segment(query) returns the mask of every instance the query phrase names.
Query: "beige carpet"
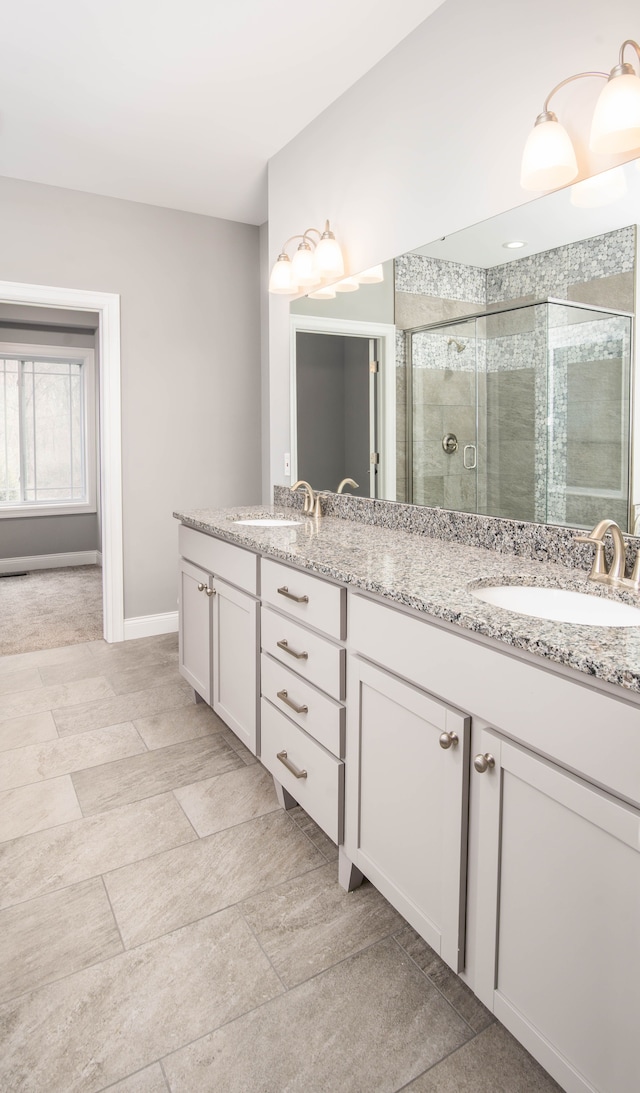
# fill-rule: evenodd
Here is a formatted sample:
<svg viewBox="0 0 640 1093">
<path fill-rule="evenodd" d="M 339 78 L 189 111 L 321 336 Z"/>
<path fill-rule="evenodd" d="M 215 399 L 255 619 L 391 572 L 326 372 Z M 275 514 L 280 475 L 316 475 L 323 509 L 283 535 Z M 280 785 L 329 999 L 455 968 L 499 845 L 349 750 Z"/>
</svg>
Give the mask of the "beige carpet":
<svg viewBox="0 0 640 1093">
<path fill-rule="evenodd" d="M 102 569 L 97 566 L 80 566 L 29 572 L 26 576 L 0 577 L 0 655 L 5 655 L 68 645 L 102 638 L 103 629 L 102 608 Z"/>
</svg>

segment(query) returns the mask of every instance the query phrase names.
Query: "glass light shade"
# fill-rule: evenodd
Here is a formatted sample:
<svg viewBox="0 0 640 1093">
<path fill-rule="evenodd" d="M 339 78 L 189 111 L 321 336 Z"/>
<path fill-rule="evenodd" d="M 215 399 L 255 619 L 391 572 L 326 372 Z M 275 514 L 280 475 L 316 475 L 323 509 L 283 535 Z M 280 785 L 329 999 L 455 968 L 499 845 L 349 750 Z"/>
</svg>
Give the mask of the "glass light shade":
<svg viewBox="0 0 640 1093">
<path fill-rule="evenodd" d="M 293 277 L 299 287 L 312 287 L 318 285 L 321 279 L 316 270 L 314 260 L 314 255 L 312 250 L 308 243 L 302 242 L 293 257 L 291 265 Z"/>
<path fill-rule="evenodd" d="M 331 286 L 325 286 L 307 294 L 310 299 L 324 300 L 334 299 L 336 295 L 335 289 Z"/>
<path fill-rule="evenodd" d="M 328 279 L 342 277 L 344 273 L 344 262 L 341 249 L 332 232 L 325 232 L 317 244 L 314 253 L 316 269 L 321 279 Z"/>
<path fill-rule="evenodd" d="M 269 282 L 269 292 L 275 294 L 291 295 L 295 293 L 298 287 L 292 272 L 292 264 L 287 254 L 283 252 L 279 256 L 272 269 Z"/>
<path fill-rule="evenodd" d="M 333 286 L 337 292 L 343 293 L 357 291 L 359 287 L 358 281 L 352 277 L 347 277 L 338 282 Z"/>
<path fill-rule="evenodd" d="M 523 154 L 521 173 L 521 185 L 523 189 L 536 191 L 553 189 L 569 184 L 578 174 L 578 166 L 572 143 L 564 127 L 555 119 L 537 121 L 527 140 Z"/>
<path fill-rule="evenodd" d="M 571 188 L 570 202 L 574 207 L 583 208 L 592 208 L 603 207 L 616 201 L 627 192 L 626 178 L 622 167 L 582 180 Z"/>
<path fill-rule="evenodd" d="M 376 265 L 356 275 L 357 282 L 362 285 L 380 283 L 384 281 L 383 265 Z"/>
<path fill-rule="evenodd" d="M 631 72 L 611 77 L 602 90 L 597 102 L 592 121 L 590 141 L 590 148 L 597 153 L 612 154 L 631 151 L 640 147 L 640 78 Z"/>
</svg>

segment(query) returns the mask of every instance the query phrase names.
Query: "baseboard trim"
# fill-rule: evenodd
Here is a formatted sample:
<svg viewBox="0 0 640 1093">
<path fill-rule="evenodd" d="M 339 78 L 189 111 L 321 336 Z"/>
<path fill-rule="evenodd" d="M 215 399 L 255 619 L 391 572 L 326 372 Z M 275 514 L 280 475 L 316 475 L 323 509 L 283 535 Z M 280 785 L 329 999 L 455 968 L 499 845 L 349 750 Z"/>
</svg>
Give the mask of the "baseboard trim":
<svg viewBox="0 0 640 1093">
<path fill-rule="evenodd" d="M 128 640 L 176 632 L 178 631 L 178 611 L 124 619 L 124 641 Z"/>
<path fill-rule="evenodd" d="M 101 564 L 101 554 L 98 550 L 76 552 L 0 559 L 0 574 L 7 574 L 26 571 Z"/>
</svg>

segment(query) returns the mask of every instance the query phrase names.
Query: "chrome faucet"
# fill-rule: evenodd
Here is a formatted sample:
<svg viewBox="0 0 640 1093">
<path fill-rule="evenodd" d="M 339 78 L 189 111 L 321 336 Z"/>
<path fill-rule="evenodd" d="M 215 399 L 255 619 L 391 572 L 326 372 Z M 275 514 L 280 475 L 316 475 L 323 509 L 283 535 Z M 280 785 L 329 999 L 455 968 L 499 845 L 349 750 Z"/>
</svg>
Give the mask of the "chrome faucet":
<svg viewBox="0 0 640 1093">
<path fill-rule="evenodd" d="M 342 480 L 338 486 L 336 493 L 341 494 L 345 486 L 349 486 L 354 489 L 359 488 L 358 483 L 351 478 L 346 477 Z"/>
<path fill-rule="evenodd" d="M 304 500 L 303 512 L 306 514 L 313 514 L 317 503 L 317 501 L 312 488 L 309 483 L 303 480 L 297 480 L 290 488 L 291 492 L 295 492 L 302 487 L 307 491 Z"/>
<path fill-rule="evenodd" d="M 629 588 L 636 591 L 640 591 L 640 551 L 637 556 L 631 579 L 625 576 L 626 551 L 624 539 L 621 530 L 615 521 L 608 519 L 602 519 L 588 535 L 581 535 L 575 536 L 575 542 L 589 543 L 595 546 L 595 555 L 588 579 L 611 586 L 622 588 Z M 610 565 L 607 569 L 604 551 L 604 536 L 610 531 L 613 541 L 613 557 Z"/>
</svg>

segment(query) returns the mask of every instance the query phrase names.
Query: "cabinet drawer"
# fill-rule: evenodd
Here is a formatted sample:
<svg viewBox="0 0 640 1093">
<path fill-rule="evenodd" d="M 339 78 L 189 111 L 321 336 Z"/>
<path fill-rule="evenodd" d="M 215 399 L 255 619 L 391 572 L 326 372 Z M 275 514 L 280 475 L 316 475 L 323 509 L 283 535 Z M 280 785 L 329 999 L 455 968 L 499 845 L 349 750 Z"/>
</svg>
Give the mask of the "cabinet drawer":
<svg viewBox="0 0 640 1093">
<path fill-rule="evenodd" d="M 344 783 L 344 763 L 332 756 L 263 698 L 261 702 L 261 761 L 277 780 L 318 824 L 334 842 L 341 844 L 343 837 Z M 306 771 L 306 776 L 298 777 L 282 762 L 284 758 L 299 771 Z"/>
<path fill-rule="evenodd" d="M 263 606 L 261 614 L 261 631 L 262 651 L 269 654 L 295 672 L 339 700 L 345 697 L 345 650 L 293 621 Z"/>
<path fill-rule="evenodd" d="M 325 633 L 339 641 L 346 637 L 346 589 L 268 559 L 263 559 L 261 565 L 261 579 L 262 599 L 294 618 Z"/>
<path fill-rule="evenodd" d="M 262 695 L 337 757 L 344 757 L 345 707 L 315 688 L 280 663 L 263 653 L 261 663 Z M 296 710 L 293 706 L 305 708 Z"/>
<path fill-rule="evenodd" d="M 636 804 L 640 803 L 640 711 L 638 706 L 599 691 L 596 687 L 558 675 L 435 624 L 355 594 L 350 601 L 350 643 L 353 649 L 444 700 L 471 711 L 503 733 L 600 786 Z"/>
<path fill-rule="evenodd" d="M 181 556 L 200 566 L 229 583 L 246 591 L 255 596 L 257 592 L 257 570 L 258 556 L 249 551 L 181 524 L 179 530 L 179 552 Z"/>
</svg>

